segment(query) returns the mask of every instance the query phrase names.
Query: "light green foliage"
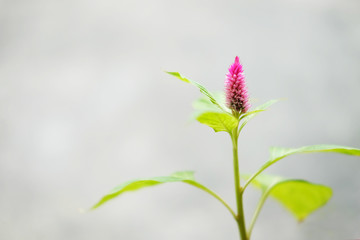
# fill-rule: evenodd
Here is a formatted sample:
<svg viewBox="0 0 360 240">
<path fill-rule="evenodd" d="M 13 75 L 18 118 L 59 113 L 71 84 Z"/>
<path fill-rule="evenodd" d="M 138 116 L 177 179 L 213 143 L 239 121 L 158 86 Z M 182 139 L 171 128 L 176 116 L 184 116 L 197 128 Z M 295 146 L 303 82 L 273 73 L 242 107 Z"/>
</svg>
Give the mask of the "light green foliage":
<svg viewBox="0 0 360 240">
<path fill-rule="evenodd" d="M 200 84 L 185 77 L 179 73 L 177 72 L 165 72 L 167 73 L 178 78 L 179 79 L 187 83 L 189 83 L 199 88 L 200 92 L 206 96 L 208 97 L 208 99 L 220 109 L 225 112 L 226 112 L 223 108 L 217 101 L 213 95 L 213 94 L 208 91 L 205 87 Z"/>
<path fill-rule="evenodd" d="M 238 121 L 235 117 L 230 114 L 228 109 L 224 105 L 224 93 L 217 93 L 213 94 L 209 92 L 206 88 L 198 83 L 187 78 L 183 76 L 177 72 L 166 72 L 169 74 L 174 76 L 183 81 L 194 85 L 200 89 L 200 92 L 204 94 L 206 98 L 202 97 L 195 101 L 193 104 L 195 111 L 194 117 L 201 123 L 213 128 L 215 132 L 223 131 L 230 132 L 238 126 Z"/>
<path fill-rule="evenodd" d="M 195 111 L 198 112 L 205 112 L 209 111 L 214 112 L 223 112 L 225 111 L 223 111 L 209 100 L 209 98 L 205 96 L 201 96 L 201 97 L 194 101 L 192 105 Z M 226 112 L 230 112 L 230 111 L 225 105 L 225 96 L 223 92 L 216 92 L 211 94 L 216 101 L 222 108 L 227 110 Z"/>
<path fill-rule="evenodd" d="M 232 130 L 238 126 L 238 120 L 233 116 L 227 113 L 207 112 L 205 112 L 198 116 L 197 119 L 200 123 L 204 124 L 214 129 L 215 132 L 223 131 L 231 133 Z"/>
<path fill-rule="evenodd" d="M 252 182 L 254 186 L 262 190 L 264 197 L 270 196 L 274 198 L 278 201 L 297 218 L 298 221 L 302 221 L 311 213 L 327 203 L 327 201 L 331 198 L 332 194 L 332 190 L 328 187 L 323 185 L 315 184 L 304 180 L 300 180 L 286 179 L 278 176 L 268 175 L 261 174 L 255 178 Z"/>
<path fill-rule="evenodd" d="M 193 105 L 195 112 L 194 116 L 200 123 L 205 124 L 209 126 L 215 130 L 215 132 L 224 131 L 231 133 L 232 130 L 238 126 L 238 120 L 234 116 L 227 112 L 227 113 L 222 112 L 210 101 L 207 98 L 201 97 L 193 103 Z M 239 133 L 245 125 L 245 124 L 259 113 L 266 110 L 270 106 L 280 100 L 271 100 L 257 107 L 252 111 L 246 113 L 241 116 L 239 120 L 242 121 L 239 130 Z M 224 96 L 221 92 L 221 94 L 214 94 L 214 96 L 219 104 L 224 102 Z"/>
<path fill-rule="evenodd" d="M 113 189 L 107 194 L 96 204 L 91 208 L 94 209 L 98 207 L 108 201 L 126 192 L 138 190 L 143 188 L 152 186 L 164 183 L 172 182 L 176 182 L 188 180 L 193 180 L 193 173 L 191 172 L 180 172 L 169 175 L 171 176 L 159 177 L 147 178 L 137 179 L 125 182 L 124 183 L 119 185 Z"/>
<path fill-rule="evenodd" d="M 338 153 L 357 156 L 360 156 L 360 149 L 350 147 L 335 145 L 327 145 L 323 144 L 325 145 L 318 145 L 306 146 L 298 148 L 290 148 L 274 147 L 270 148 L 270 159 L 254 174 L 250 177 L 248 181 L 245 185 L 244 188 L 257 176 L 263 171 L 270 166 L 280 160 L 287 156 L 298 153 L 308 153 L 325 152 Z"/>
<path fill-rule="evenodd" d="M 221 107 L 221 109 L 216 105 L 211 102 L 208 97 L 204 96 L 202 96 L 193 102 L 192 107 L 193 105 L 194 110 L 193 114 L 191 116 L 191 120 L 196 119 L 202 114 L 207 112 L 226 113 L 230 113 L 230 110 L 224 105 L 225 99 L 225 95 L 221 92 L 216 92 L 212 94 L 214 98 Z M 226 110 L 226 111 L 223 110 L 227 109 Z"/>
<path fill-rule="evenodd" d="M 328 145 L 322 144 L 324 145 L 318 145 L 306 146 L 298 148 L 290 148 L 274 147 L 270 148 L 270 159 L 268 162 L 272 164 L 287 156 L 298 153 L 306 153 L 325 152 L 329 152 L 345 154 L 350 155 L 360 156 L 360 149 L 353 148 L 345 146 L 332 145 Z"/>
<path fill-rule="evenodd" d="M 254 117 L 258 114 L 263 111 L 266 111 L 270 106 L 279 101 L 281 100 L 279 99 L 274 99 L 276 100 L 271 100 L 253 109 L 252 111 L 248 112 L 241 117 L 240 120 L 242 121 L 240 126 L 239 129 L 239 134 L 241 131 L 248 122 Z"/>
<path fill-rule="evenodd" d="M 185 77 L 177 72 L 165 72 L 187 83 L 189 83 L 199 88 L 201 93 L 203 93 L 205 97 L 202 97 L 196 100 L 193 105 L 195 112 L 192 116 L 201 123 L 213 128 L 215 132 L 225 131 L 226 132 L 231 133 L 233 129 L 239 126 L 239 121 L 242 121 L 238 131 L 240 132 L 250 119 L 254 117 L 259 113 L 266 110 L 266 109 L 279 100 L 272 100 L 265 103 L 257 107 L 253 110 L 242 115 L 239 120 L 233 116 L 228 108 L 224 105 L 225 99 L 224 93 L 210 93 L 205 87 L 200 84 Z"/>
<path fill-rule="evenodd" d="M 198 188 L 208 193 L 214 197 L 218 200 L 229 210 L 231 214 L 235 217 L 235 214 L 227 203 L 220 197 L 216 193 L 199 183 L 195 181 L 193 171 L 183 171 L 179 172 L 176 172 L 169 176 L 148 178 L 145 178 L 128 181 L 116 187 L 107 194 L 97 203 L 91 209 L 95 209 L 102 205 L 108 201 L 126 192 L 139 190 L 140 189 L 157 185 L 165 183 L 174 182 L 183 182 L 189 184 Z"/>
</svg>

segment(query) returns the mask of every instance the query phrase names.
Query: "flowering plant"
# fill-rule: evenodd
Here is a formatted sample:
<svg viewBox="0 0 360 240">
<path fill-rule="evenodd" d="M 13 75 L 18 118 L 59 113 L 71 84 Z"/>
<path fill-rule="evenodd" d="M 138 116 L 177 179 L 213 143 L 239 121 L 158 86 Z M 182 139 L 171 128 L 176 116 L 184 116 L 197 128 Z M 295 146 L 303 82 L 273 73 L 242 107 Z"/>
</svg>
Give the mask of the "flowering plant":
<svg viewBox="0 0 360 240">
<path fill-rule="evenodd" d="M 290 155 L 302 153 L 329 152 L 360 156 L 360 149 L 350 147 L 334 145 L 315 145 L 296 148 L 290 148 L 274 147 L 270 148 L 270 158 L 253 174 L 240 174 L 239 170 L 238 149 L 238 138 L 243 128 L 250 120 L 261 112 L 266 110 L 279 100 L 272 100 L 251 110 L 243 71 L 243 67 L 237 56 L 234 62 L 230 67 L 225 82 L 225 94 L 214 94 L 210 92 L 202 85 L 183 76 L 177 72 L 166 72 L 185 82 L 196 86 L 204 96 L 194 102 L 194 107 L 196 111 L 196 119 L 201 123 L 210 127 L 216 132 L 227 132 L 231 138 L 233 150 L 234 181 L 236 201 L 236 211 L 222 198 L 213 191 L 196 181 L 192 171 L 187 171 L 177 172 L 169 176 L 138 179 L 126 182 L 116 187 L 103 197 L 92 209 L 96 208 L 110 200 L 126 192 L 170 182 L 183 182 L 191 185 L 206 192 L 223 204 L 233 217 L 237 224 L 241 240 L 249 240 L 255 223 L 264 203 L 269 196 L 273 197 L 278 201 L 300 221 L 304 220 L 308 215 L 327 203 L 332 195 L 332 191 L 330 187 L 298 179 L 288 179 L 278 176 L 262 174 L 263 171 L 280 160 Z M 262 194 L 249 226 L 247 228 L 244 214 L 243 197 L 244 192 L 250 184 L 261 190 Z M 245 184 L 241 184 L 240 178 L 244 180 Z"/>
</svg>

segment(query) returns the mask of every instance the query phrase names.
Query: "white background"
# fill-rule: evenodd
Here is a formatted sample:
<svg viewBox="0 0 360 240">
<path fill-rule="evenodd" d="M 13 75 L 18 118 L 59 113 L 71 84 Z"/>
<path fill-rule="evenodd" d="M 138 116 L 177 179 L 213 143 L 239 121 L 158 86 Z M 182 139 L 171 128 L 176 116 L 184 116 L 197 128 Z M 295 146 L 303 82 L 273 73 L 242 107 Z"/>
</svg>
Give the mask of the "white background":
<svg viewBox="0 0 360 240">
<path fill-rule="evenodd" d="M 1 0 L 0 8 L 0 239 L 53 240 L 127 240 L 238 239 L 237 227 L 231 216 L 222 205 L 201 191 L 181 183 L 168 184 L 125 195 L 92 212 L 84 212 L 104 194 L 119 183 L 134 178 L 166 175 L 179 170 L 195 170 L 199 181 L 213 189 L 234 205 L 231 141 L 224 133 L 214 134 L 210 128 L 188 120 L 191 113 L 191 102 L 201 95 L 195 88 L 165 74 L 163 70 L 178 71 L 213 90 L 222 90 L 227 69 L 237 54 L 243 63 L 250 95 L 255 106 L 273 98 L 287 98 L 249 122 L 240 139 L 240 172 L 253 172 L 268 158 L 268 146 L 296 147 L 309 144 L 329 143 L 360 147 L 360 2 L 356 0 L 320 0 L 174 1 L 167 0 L 139 1 L 112 0 L 98 1 L 70 0 Z M 300 225 L 289 213 L 272 199 L 266 203 L 253 232 L 253 239 L 301 240 L 318 239 L 352 239 L 360 237 L 360 158 L 331 154 L 315 154 L 288 157 L 265 172 L 295 178 L 303 178 L 333 187 L 334 195 L 327 206 L 314 213 Z M 259 194 L 254 189 L 246 194 L 246 215 L 249 220 Z"/>
</svg>

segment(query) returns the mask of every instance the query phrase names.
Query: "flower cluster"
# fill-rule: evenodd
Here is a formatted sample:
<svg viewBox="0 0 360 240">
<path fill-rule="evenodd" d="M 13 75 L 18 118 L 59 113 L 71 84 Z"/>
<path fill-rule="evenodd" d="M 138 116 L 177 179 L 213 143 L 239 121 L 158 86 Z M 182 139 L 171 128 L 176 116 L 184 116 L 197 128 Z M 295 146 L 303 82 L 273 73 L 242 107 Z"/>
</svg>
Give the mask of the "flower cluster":
<svg viewBox="0 0 360 240">
<path fill-rule="evenodd" d="M 237 55 L 234 62 L 229 68 L 229 72 L 226 76 L 225 84 L 226 102 L 227 107 L 236 113 L 246 113 L 251 106 L 248 100 L 248 96 L 247 89 L 245 81 L 245 77 L 243 73 L 243 67 L 240 63 Z"/>
</svg>

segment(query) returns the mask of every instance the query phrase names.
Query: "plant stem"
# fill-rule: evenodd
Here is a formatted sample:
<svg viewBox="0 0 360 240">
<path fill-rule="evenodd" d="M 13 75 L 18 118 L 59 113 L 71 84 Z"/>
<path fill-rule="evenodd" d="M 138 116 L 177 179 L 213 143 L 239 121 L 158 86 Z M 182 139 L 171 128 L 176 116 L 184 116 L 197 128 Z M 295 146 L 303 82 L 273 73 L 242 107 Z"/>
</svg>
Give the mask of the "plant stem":
<svg viewBox="0 0 360 240">
<path fill-rule="evenodd" d="M 268 191 L 267 191 L 263 193 L 256 208 L 256 209 L 251 222 L 247 233 L 248 238 L 250 238 L 252 230 L 259 214 L 268 196 L 270 192 Z"/>
<path fill-rule="evenodd" d="M 218 200 L 228 209 L 231 214 L 235 219 L 235 220 L 237 219 L 237 215 L 236 214 L 232 209 L 228 203 L 224 200 L 217 194 L 213 191 L 208 188 L 207 188 L 201 184 L 193 181 L 187 181 L 185 180 L 184 182 L 201 189 L 206 192 L 213 196 L 214 197 Z"/>
<path fill-rule="evenodd" d="M 238 135 L 237 128 L 235 128 L 231 135 L 232 139 L 233 149 L 233 157 L 234 173 L 235 189 L 237 208 L 237 217 L 236 219 L 238 226 L 240 234 L 241 240 L 248 240 L 248 238 L 246 232 L 245 221 L 243 207 L 243 201 L 242 196 L 243 198 L 243 192 L 240 183 L 239 165 L 238 160 Z"/>
</svg>

